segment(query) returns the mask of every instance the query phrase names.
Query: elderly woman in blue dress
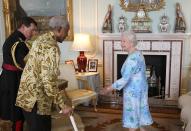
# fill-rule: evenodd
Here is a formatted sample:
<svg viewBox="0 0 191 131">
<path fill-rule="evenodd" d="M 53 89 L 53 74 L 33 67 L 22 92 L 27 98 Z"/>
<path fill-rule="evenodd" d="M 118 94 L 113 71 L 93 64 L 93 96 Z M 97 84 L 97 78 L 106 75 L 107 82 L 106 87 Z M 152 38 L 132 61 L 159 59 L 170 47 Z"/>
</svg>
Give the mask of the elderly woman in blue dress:
<svg viewBox="0 0 191 131">
<path fill-rule="evenodd" d="M 112 85 L 105 88 L 100 92 L 103 96 L 104 95 L 110 92 L 114 89 L 119 90 L 123 89 L 123 127 L 125 128 L 129 128 L 129 131 L 136 131 L 139 127 L 141 131 L 146 131 L 144 127 L 152 124 L 153 122 L 149 109 L 148 100 L 148 88 L 147 79 L 145 73 L 145 61 L 143 56 L 141 52 L 136 49 L 137 42 L 135 33 L 131 31 L 129 32 L 123 32 L 121 36 L 121 46 L 123 50 L 128 52 L 128 56 L 123 65 L 121 69 L 121 73 L 122 77 L 113 83 Z"/>
</svg>

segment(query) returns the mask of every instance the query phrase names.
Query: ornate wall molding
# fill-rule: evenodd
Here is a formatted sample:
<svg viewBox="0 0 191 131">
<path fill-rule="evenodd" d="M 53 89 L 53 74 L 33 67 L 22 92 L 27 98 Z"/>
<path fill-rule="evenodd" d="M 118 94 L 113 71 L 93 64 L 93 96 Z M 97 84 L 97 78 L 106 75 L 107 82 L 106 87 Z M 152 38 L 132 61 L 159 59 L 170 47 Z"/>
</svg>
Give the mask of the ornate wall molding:
<svg viewBox="0 0 191 131">
<path fill-rule="evenodd" d="M 20 14 L 22 13 L 18 11 L 18 4 L 19 0 L 13 0 L 15 1 L 9 0 L 3 0 L 3 9 L 5 25 L 5 31 L 6 37 L 10 35 L 16 28 L 17 27 L 19 18 L 16 17 L 17 12 L 19 16 L 23 17 L 24 16 Z M 74 35 L 73 28 L 73 0 L 67 0 L 66 5 L 67 3 L 66 8 L 67 18 L 69 22 L 70 26 L 70 29 L 68 33 L 68 38 L 67 36 L 66 40 L 72 41 L 74 36 L 73 33 Z M 42 17 L 43 19 L 43 16 Z"/>
<path fill-rule="evenodd" d="M 3 4 L 1 0 L 0 3 L 0 27 L 2 27 L 0 31 L 0 63 L 1 65 L 2 51 L 2 46 L 4 42 L 5 38 L 5 28 L 3 28 L 4 26 L 4 22 L 3 9 Z"/>
<path fill-rule="evenodd" d="M 10 33 L 11 35 L 12 30 L 14 29 L 13 24 L 13 20 L 11 20 L 11 16 L 13 16 L 13 12 L 15 7 L 15 2 L 11 1 L 12 2 L 13 2 L 12 6 L 11 8 L 10 1 L 11 0 L 3 0 L 3 11 L 4 15 L 5 27 L 5 32 L 6 38 Z"/>
</svg>

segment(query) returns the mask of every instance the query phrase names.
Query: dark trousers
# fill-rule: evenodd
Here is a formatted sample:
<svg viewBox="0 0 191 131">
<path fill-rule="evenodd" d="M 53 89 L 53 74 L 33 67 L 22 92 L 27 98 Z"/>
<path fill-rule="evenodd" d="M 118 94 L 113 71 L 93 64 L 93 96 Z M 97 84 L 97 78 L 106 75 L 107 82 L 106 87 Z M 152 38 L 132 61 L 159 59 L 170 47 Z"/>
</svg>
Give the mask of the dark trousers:
<svg viewBox="0 0 191 131">
<path fill-rule="evenodd" d="M 28 130 L 31 131 L 51 131 L 51 116 L 49 115 L 39 115 L 36 113 L 37 111 L 36 103 L 32 111 L 33 112 L 27 112 L 23 110 L 23 112 L 27 125 Z"/>
<path fill-rule="evenodd" d="M 23 125 L 24 117 L 22 111 L 22 109 L 16 106 L 15 105 L 16 98 L 19 86 L 21 74 L 23 72 L 19 71 L 11 71 L 3 69 L 1 74 L 0 77 L 0 120 L 1 118 L 4 124 L 4 122 L 6 123 L 5 125 L 7 126 L 7 120 L 9 122 L 10 120 L 12 127 L 12 131 L 23 131 Z M 10 124 L 9 123 L 8 125 L 10 126 Z"/>
</svg>

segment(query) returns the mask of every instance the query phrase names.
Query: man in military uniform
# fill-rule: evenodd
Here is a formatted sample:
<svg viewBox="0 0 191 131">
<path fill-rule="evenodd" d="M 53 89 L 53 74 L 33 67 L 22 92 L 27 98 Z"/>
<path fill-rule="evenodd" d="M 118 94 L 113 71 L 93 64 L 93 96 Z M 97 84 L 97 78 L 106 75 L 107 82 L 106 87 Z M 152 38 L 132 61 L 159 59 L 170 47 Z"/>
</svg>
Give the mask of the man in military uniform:
<svg viewBox="0 0 191 131">
<path fill-rule="evenodd" d="M 37 29 L 37 24 L 32 18 L 28 17 L 23 17 L 21 20 L 17 30 L 14 31 L 6 40 L 3 46 L 3 57 L 2 72 L 0 76 L 0 119 L 7 121 L 11 121 L 13 125 L 12 127 L 13 131 L 21 131 L 22 129 L 23 118 L 22 111 L 21 109 L 15 106 L 15 103 L 18 90 L 20 81 L 20 79 L 25 63 L 24 59 L 27 54 L 28 54 L 29 50 L 25 42 L 27 40 L 31 38 L 35 33 Z"/>
<path fill-rule="evenodd" d="M 59 72 L 60 50 L 57 42 L 61 42 L 65 39 L 68 34 L 69 29 L 69 25 L 66 19 L 64 19 L 60 16 L 55 16 L 50 19 L 49 24 L 51 31 L 41 35 L 33 42 L 33 45 L 29 53 L 29 57 L 21 78 L 20 84 L 16 101 L 16 105 L 23 109 L 23 113 L 29 129 L 29 131 L 51 131 L 51 113 L 52 103 L 58 104 L 64 114 L 68 114 L 72 111 L 72 107 L 65 105 L 63 93 L 60 93 L 58 88 L 57 83 Z"/>
</svg>

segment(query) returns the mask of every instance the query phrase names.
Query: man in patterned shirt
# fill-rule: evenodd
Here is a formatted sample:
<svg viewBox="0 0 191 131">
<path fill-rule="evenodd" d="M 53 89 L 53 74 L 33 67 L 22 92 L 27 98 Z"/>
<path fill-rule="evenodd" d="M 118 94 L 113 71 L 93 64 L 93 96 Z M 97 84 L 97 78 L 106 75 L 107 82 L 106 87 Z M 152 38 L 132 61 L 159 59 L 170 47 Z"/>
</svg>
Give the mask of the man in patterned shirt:
<svg viewBox="0 0 191 131">
<path fill-rule="evenodd" d="M 64 114 L 69 114 L 72 110 L 72 108 L 68 106 L 64 103 L 64 99 L 59 90 L 57 86 L 57 79 L 59 71 L 60 51 L 57 42 L 61 42 L 65 39 L 68 34 L 69 28 L 69 23 L 60 16 L 55 16 L 50 19 L 49 24 L 51 31 L 40 36 L 33 42 L 33 45 L 29 53 L 29 57 L 28 59 L 22 75 L 18 93 L 16 101 L 16 106 L 23 108 L 23 113 L 29 128 L 29 131 L 51 131 L 51 111 L 52 103 L 58 104 Z"/>
</svg>

